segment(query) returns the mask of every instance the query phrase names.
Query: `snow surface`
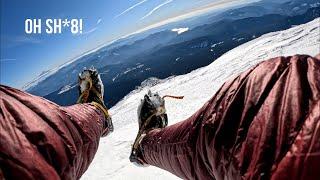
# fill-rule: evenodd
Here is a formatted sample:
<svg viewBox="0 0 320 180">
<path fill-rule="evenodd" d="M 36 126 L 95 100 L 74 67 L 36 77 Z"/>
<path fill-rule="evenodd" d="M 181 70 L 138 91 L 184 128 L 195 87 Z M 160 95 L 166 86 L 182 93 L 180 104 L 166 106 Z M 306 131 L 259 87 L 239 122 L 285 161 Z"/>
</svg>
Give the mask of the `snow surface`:
<svg viewBox="0 0 320 180">
<path fill-rule="evenodd" d="M 170 31 L 177 32 L 177 34 L 181 34 L 189 30 L 188 26 L 187 28 L 175 28 Z"/>
<path fill-rule="evenodd" d="M 266 59 L 277 56 L 285 56 L 297 54 L 308 54 L 313 56 L 320 53 L 320 17 L 311 22 L 283 31 L 270 33 L 242 45 L 228 52 L 209 65 L 205 67 L 195 70 L 188 74 L 169 78 L 164 80 L 152 87 L 147 87 L 141 88 L 132 92 L 110 110 L 114 122 L 115 130 L 111 135 L 101 139 L 98 151 L 91 165 L 82 178 L 83 180 L 88 179 L 137 179 L 141 180 L 146 179 L 164 179 L 169 180 L 178 178 L 170 173 L 155 167 L 150 166 L 145 168 L 137 167 L 130 163 L 128 158 L 130 153 L 131 147 L 137 132 L 138 128 L 136 111 L 140 100 L 149 88 L 153 91 L 159 92 L 161 96 L 166 94 L 175 95 L 183 95 L 186 97 L 182 100 L 166 99 L 166 105 L 169 121 L 169 125 L 183 120 L 187 118 L 203 105 L 206 101 L 210 99 L 225 81 L 235 76 L 256 64 Z"/>
<path fill-rule="evenodd" d="M 61 88 L 61 90 L 57 93 L 60 94 L 61 94 L 70 90 L 71 89 L 76 87 L 78 85 L 76 84 L 72 86 L 70 83 L 69 85 L 67 85 Z"/>
</svg>

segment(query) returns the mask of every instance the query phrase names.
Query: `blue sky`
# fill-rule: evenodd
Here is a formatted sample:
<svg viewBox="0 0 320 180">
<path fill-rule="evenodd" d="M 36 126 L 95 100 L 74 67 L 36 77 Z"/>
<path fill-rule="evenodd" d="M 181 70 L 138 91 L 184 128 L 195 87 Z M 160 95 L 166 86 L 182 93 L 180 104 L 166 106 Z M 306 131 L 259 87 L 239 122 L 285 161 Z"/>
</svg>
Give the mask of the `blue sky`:
<svg viewBox="0 0 320 180">
<path fill-rule="evenodd" d="M 1 0 L 1 54 L 0 78 L 1 84 L 9 85 L 13 87 L 20 88 L 26 83 L 31 80 L 42 72 L 68 61 L 91 49 L 115 39 L 166 20 L 197 10 L 203 7 L 207 7 L 220 0 L 85 0 L 81 1 L 77 0 L 57 0 L 53 1 L 45 0 Z M 49 34 L 43 33 L 43 28 L 41 34 L 26 34 L 24 28 L 25 19 L 42 19 L 43 21 L 48 18 L 66 19 L 83 18 L 83 34 L 74 36 L 71 32 L 63 30 L 61 34 Z"/>
</svg>

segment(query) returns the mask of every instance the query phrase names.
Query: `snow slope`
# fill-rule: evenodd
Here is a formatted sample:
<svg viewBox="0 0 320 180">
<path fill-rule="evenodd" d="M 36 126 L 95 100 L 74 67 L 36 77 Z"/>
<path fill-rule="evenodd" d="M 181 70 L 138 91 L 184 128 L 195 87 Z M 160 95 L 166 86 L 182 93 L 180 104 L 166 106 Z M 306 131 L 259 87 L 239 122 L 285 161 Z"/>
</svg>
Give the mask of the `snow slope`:
<svg viewBox="0 0 320 180">
<path fill-rule="evenodd" d="M 270 33 L 240 46 L 228 52 L 209 65 L 194 71 L 188 74 L 166 79 L 149 89 L 156 91 L 163 95 L 167 94 L 174 95 L 185 95 L 183 100 L 167 99 L 166 104 L 170 125 L 183 120 L 190 116 L 208 100 L 209 100 L 225 81 L 237 75 L 263 60 L 277 56 L 285 56 L 297 54 L 304 54 L 315 55 L 320 53 L 320 17 L 306 24 L 297 26 L 284 31 Z M 132 165 L 129 161 L 128 157 L 130 153 L 131 146 L 138 130 L 136 110 L 140 100 L 150 87 L 145 87 L 140 90 L 136 90 L 132 92 L 110 110 L 114 122 L 115 130 L 112 134 L 105 138 L 101 139 L 99 148 L 94 160 L 82 179 L 137 179 L 141 180 L 146 179 L 164 179 L 169 180 L 178 178 L 171 174 L 155 167 L 151 167 L 143 168 Z"/>
</svg>

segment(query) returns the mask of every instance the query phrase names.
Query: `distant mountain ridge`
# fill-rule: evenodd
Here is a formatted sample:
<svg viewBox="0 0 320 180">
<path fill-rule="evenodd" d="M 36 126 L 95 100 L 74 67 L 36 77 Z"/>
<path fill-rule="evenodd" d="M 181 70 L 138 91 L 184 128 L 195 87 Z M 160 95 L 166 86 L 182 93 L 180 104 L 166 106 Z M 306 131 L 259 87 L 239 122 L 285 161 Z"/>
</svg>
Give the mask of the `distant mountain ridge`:
<svg viewBox="0 0 320 180">
<path fill-rule="evenodd" d="M 199 17 L 200 19 L 225 17 L 218 21 L 209 22 L 195 27 L 183 33 L 179 34 L 169 29 L 157 32 L 144 37 L 132 40 L 122 40 L 85 55 L 79 59 L 62 66 L 50 72 L 51 74 L 42 79 L 34 86 L 29 88 L 28 91 L 34 94 L 43 96 L 61 105 L 69 105 L 74 103 L 78 95 L 76 90 L 77 74 L 85 67 L 89 67 L 93 66 L 97 67 L 102 74 L 102 79 L 106 87 L 106 101 L 108 106 L 112 106 L 142 82 L 149 77 L 165 78 L 169 76 L 184 74 L 198 68 L 209 64 L 218 57 L 227 51 L 243 43 L 269 32 L 286 29 L 292 26 L 308 22 L 319 16 L 319 8 L 316 1 L 308 0 L 302 3 L 298 1 L 294 1 L 281 3 L 273 3 L 273 7 L 260 7 L 265 1 L 252 4 L 247 6 L 229 10 L 213 16 L 207 15 L 203 17 Z M 297 5 L 302 6 L 301 11 L 294 13 L 287 11 L 295 15 L 288 15 L 288 13 L 275 14 L 273 8 L 281 9 L 295 8 Z M 189 26 L 167 26 L 179 28 Z M 309 2 L 306 7 L 301 5 Z M 243 14 L 244 11 L 248 13 Z"/>
<path fill-rule="evenodd" d="M 106 138 L 102 138 L 97 152 L 93 161 L 81 179 L 83 180 L 100 179 L 129 179 L 133 180 L 148 179 L 159 179 L 174 180 L 179 178 L 166 171 L 156 167 L 150 166 L 142 168 L 134 165 L 128 159 L 131 150 L 131 146 L 138 130 L 137 110 L 140 101 L 149 89 L 153 92 L 157 92 L 161 95 L 169 94 L 174 95 L 183 95 L 184 99 L 180 100 L 166 99 L 166 106 L 169 125 L 175 124 L 189 117 L 205 104 L 218 90 L 222 84 L 259 63 L 264 60 L 279 56 L 288 56 L 296 54 L 307 54 L 313 56 L 319 53 L 320 39 L 319 33 L 320 31 L 320 17 L 308 23 L 285 30 L 269 33 L 241 45 L 227 52 L 221 56 L 215 61 L 209 65 L 195 70 L 187 74 L 163 80 L 158 84 L 139 88 L 139 90 L 132 91 L 113 107 L 109 111 L 113 118 L 114 126 L 116 130 Z"/>
</svg>

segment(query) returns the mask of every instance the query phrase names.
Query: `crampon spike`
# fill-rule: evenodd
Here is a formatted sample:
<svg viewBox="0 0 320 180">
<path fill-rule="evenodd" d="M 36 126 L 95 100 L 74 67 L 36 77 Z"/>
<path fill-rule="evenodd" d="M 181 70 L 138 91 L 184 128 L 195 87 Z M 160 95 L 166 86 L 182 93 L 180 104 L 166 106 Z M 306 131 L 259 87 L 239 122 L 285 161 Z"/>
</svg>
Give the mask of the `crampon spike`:
<svg viewBox="0 0 320 180">
<path fill-rule="evenodd" d="M 168 95 L 164 95 L 162 98 L 162 99 L 167 98 L 181 99 L 185 98 L 183 97 L 185 96 L 176 96 Z"/>
</svg>

